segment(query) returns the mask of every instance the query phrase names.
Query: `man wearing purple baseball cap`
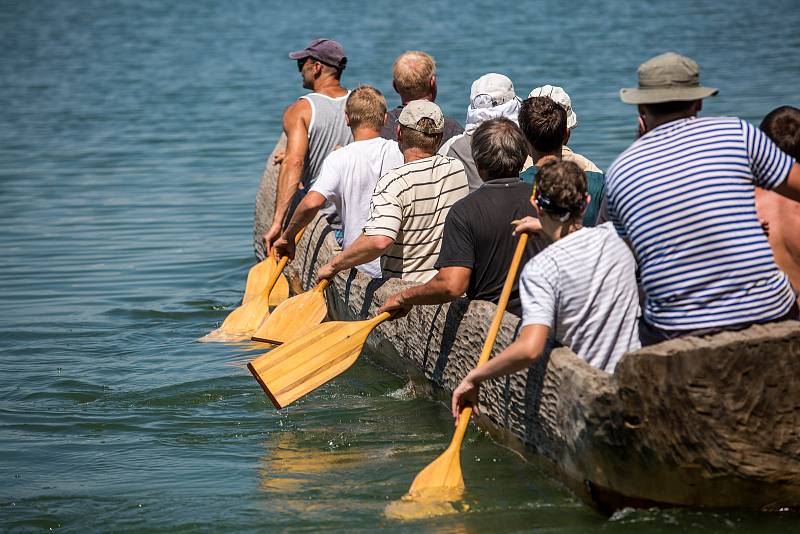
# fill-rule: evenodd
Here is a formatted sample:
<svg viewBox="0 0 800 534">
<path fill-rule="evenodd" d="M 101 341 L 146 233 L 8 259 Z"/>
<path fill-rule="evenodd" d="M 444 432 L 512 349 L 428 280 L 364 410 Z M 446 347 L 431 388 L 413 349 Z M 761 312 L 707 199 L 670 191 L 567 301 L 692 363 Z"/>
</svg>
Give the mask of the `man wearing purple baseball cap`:
<svg viewBox="0 0 800 534">
<path fill-rule="evenodd" d="M 301 97 L 286 109 L 283 118 L 283 129 L 287 139 L 286 149 L 282 159 L 277 183 L 276 200 L 272 223 L 263 236 L 268 255 L 281 233 L 283 224 L 302 195 L 298 195 L 298 188 L 303 194 L 313 184 L 319 174 L 324 158 L 338 146 L 343 146 L 352 141 L 352 133 L 345 120 L 344 110 L 349 91 L 340 85 L 340 79 L 347 62 L 342 45 L 332 39 L 320 38 L 312 41 L 302 50 L 291 52 L 289 58 L 295 60 L 302 78 L 303 87 L 314 92 Z M 335 217 L 335 209 L 322 209 Z"/>
</svg>

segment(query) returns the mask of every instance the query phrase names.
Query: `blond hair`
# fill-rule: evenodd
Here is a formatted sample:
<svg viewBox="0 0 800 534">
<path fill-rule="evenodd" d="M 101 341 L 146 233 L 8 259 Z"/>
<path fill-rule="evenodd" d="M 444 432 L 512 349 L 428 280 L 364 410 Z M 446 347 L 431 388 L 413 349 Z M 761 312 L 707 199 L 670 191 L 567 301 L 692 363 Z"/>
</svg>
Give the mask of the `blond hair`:
<svg viewBox="0 0 800 534">
<path fill-rule="evenodd" d="M 376 130 L 380 130 L 383 126 L 387 107 L 386 101 L 381 92 L 369 85 L 360 85 L 350 93 L 346 101 L 345 112 L 349 120 L 349 124 L 352 129 L 359 128 L 368 128 Z"/>
<path fill-rule="evenodd" d="M 396 90 L 404 100 L 412 100 L 422 98 L 430 92 L 430 82 L 435 73 L 435 62 L 433 57 L 421 51 L 406 51 L 395 60 L 392 69 L 393 79 Z"/>
</svg>

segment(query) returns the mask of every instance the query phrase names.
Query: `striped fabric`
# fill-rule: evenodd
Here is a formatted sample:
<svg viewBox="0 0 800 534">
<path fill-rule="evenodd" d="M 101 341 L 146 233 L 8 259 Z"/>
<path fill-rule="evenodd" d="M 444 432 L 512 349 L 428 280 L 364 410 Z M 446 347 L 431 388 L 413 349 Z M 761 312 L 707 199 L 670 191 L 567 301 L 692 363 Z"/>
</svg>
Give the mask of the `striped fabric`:
<svg viewBox="0 0 800 534">
<path fill-rule="evenodd" d="M 460 161 L 444 156 L 436 155 L 431 157 L 411 162 L 386 173 L 376 184 L 370 208 L 370 214 L 364 229 L 365 235 L 380 235 L 392 238 L 394 242 L 380 259 L 383 277 L 399 277 L 407 281 L 425 283 L 436 274 L 434 266 L 439 254 L 445 220 L 451 206 L 469 192 L 464 168 Z"/>
<path fill-rule="evenodd" d="M 618 157 L 607 173 L 607 195 L 609 215 L 621 236 L 630 240 L 639 263 L 641 281 L 646 293 L 645 318 L 651 324 L 664 330 L 677 331 L 722 327 L 768 321 L 787 314 L 795 298 L 787 277 L 776 267 L 770 247 L 756 214 L 753 188 L 774 189 L 786 179 L 794 160 L 780 150 L 759 130 L 738 118 L 688 118 L 667 123 L 647 133 Z"/>
<path fill-rule="evenodd" d="M 624 353 L 639 349 L 638 319 L 640 314 L 638 292 L 635 275 L 636 263 L 629 249 L 617 235 L 612 224 L 608 222 L 593 228 L 583 228 L 551 244 L 527 263 L 520 276 L 520 295 L 523 311 L 523 326 L 538 324 L 550 327 L 555 339 L 582 357 L 592 366 L 611 373 Z"/>
</svg>

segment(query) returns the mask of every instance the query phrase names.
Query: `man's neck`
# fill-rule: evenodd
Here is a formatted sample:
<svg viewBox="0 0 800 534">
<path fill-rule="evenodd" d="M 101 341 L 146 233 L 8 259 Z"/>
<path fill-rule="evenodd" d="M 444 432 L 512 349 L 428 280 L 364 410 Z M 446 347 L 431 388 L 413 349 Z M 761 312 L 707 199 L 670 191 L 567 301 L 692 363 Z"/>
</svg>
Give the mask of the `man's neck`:
<svg viewBox="0 0 800 534">
<path fill-rule="evenodd" d="M 380 137 L 380 131 L 370 128 L 356 128 L 351 130 L 354 141 L 361 141 L 373 139 Z"/>
<path fill-rule="evenodd" d="M 419 97 L 409 98 L 403 97 L 401 94 L 401 102 L 403 107 L 404 107 L 410 102 L 414 100 L 426 100 L 432 102 L 434 102 L 434 98 L 431 94 L 427 94 L 427 95 Z"/>
<path fill-rule="evenodd" d="M 314 82 L 313 91 L 320 94 L 334 98 L 344 96 L 348 91 L 340 85 L 340 81 L 331 77 L 327 77 L 325 78 L 320 78 Z"/>
<path fill-rule="evenodd" d="M 545 163 L 549 161 L 557 161 L 561 160 L 562 154 L 560 148 L 557 152 L 547 153 L 534 150 L 533 152 L 532 159 L 536 167 L 541 167 Z"/>
<path fill-rule="evenodd" d="M 682 113 L 672 114 L 657 116 L 648 116 L 645 118 L 646 128 L 646 133 L 662 125 L 678 120 L 690 118 L 696 116 L 695 112 L 687 113 Z"/>
<path fill-rule="evenodd" d="M 403 149 L 404 163 L 409 163 L 418 160 L 428 158 L 434 155 L 434 154 L 415 147 L 413 148 Z"/>
</svg>

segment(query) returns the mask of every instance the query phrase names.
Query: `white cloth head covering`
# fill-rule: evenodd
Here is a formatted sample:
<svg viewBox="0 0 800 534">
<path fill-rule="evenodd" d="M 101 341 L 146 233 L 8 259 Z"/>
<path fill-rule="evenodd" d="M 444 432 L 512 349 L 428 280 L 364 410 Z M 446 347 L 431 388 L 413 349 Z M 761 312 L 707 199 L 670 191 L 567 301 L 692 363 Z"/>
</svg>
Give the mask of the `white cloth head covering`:
<svg viewBox="0 0 800 534">
<path fill-rule="evenodd" d="M 470 101 L 467 111 L 465 133 L 469 135 L 483 122 L 494 118 L 505 117 L 517 124 L 520 103 L 515 93 L 512 81 L 506 76 L 495 73 L 489 73 L 474 81 L 471 88 Z"/>
<path fill-rule="evenodd" d="M 559 86 L 546 85 L 544 86 L 533 89 L 528 96 L 529 98 L 534 97 L 547 97 L 549 98 L 561 106 L 567 113 L 567 128 L 570 130 L 577 126 L 577 118 L 571 106 L 571 99 L 564 89 Z"/>
</svg>

